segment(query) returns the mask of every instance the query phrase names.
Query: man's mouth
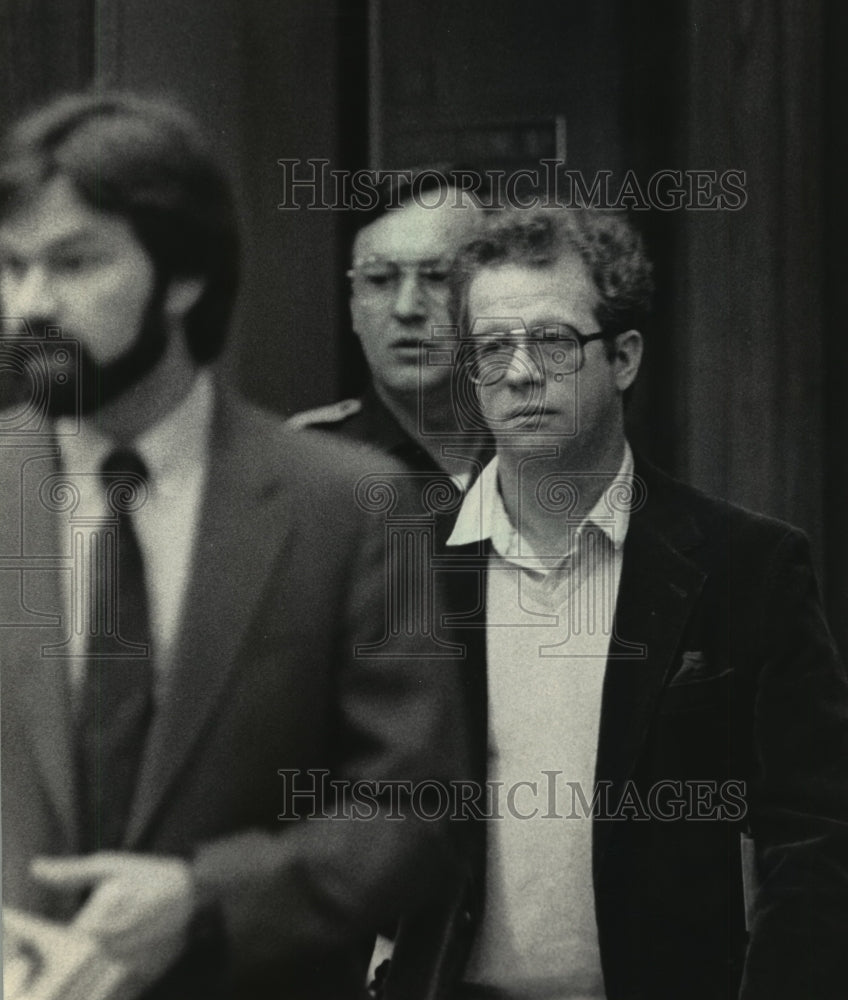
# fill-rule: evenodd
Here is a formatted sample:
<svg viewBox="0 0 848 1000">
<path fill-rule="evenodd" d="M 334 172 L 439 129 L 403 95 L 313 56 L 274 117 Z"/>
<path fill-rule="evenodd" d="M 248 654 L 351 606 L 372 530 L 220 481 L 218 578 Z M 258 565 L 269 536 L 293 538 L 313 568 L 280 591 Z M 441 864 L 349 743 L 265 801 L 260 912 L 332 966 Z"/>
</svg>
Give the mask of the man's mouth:
<svg viewBox="0 0 848 1000">
<path fill-rule="evenodd" d="M 422 341 L 415 339 L 404 339 L 406 340 L 395 341 L 391 346 L 391 352 L 398 361 L 404 364 L 413 365 L 418 365 L 422 358 Z"/>
<path fill-rule="evenodd" d="M 556 415 L 556 412 L 547 408 L 541 408 L 537 406 L 529 405 L 527 406 L 511 409 L 502 414 L 499 419 L 504 422 L 522 421 L 526 422 L 533 421 L 540 421 L 548 419 Z"/>
</svg>

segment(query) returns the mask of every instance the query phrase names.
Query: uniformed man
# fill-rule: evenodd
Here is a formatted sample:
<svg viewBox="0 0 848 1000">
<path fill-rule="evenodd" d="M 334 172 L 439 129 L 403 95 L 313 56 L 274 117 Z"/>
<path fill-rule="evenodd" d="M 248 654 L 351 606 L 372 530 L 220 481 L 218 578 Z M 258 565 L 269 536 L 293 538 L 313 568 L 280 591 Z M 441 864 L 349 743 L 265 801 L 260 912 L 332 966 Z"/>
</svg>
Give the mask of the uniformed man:
<svg viewBox="0 0 848 1000">
<path fill-rule="evenodd" d="M 425 169 L 393 172 L 379 191 L 379 202 L 355 237 L 350 271 L 352 324 L 368 363 L 371 382 L 363 395 L 293 416 L 294 425 L 314 427 L 351 440 L 368 443 L 397 458 L 418 473 L 447 473 L 464 488 L 478 472 L 480 452 L 487 453 L 488 432 L 482 420 L 476 419 L 461 390 L 457 388 L 455 363 L 458 346 L 449 280 L 457 249 L 468 238 L 482 211 L 479 195 L 465 190 L 459 172 Z"/>
</svg>

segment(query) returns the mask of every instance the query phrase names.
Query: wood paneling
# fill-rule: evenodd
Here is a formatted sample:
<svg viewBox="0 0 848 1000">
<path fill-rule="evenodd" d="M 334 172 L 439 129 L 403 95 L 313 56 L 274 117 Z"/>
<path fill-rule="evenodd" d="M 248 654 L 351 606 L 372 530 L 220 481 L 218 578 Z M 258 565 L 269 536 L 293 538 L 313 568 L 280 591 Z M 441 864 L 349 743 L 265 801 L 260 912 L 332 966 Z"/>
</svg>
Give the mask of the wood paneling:
<svg viewBox="0 0 848 1000">
<path fill-rule="evenodd" d="M 677 314 L 680 342 L 678 360 L 681 470 L 692 483 L 747 506 L 793 521 L 810 532 L 818 558 L 822 554 L 823 446 L 824 442 L 821 135 L 822 63 L 821 6 L 814 2 L 773 4 L 688 0 L 685 144 L 687 162 L 697 167 L 745 170 L 748 202 L 739 212 L 688 212 L 682 220 L 679 278 L 685 291 Z"/>
</svg>

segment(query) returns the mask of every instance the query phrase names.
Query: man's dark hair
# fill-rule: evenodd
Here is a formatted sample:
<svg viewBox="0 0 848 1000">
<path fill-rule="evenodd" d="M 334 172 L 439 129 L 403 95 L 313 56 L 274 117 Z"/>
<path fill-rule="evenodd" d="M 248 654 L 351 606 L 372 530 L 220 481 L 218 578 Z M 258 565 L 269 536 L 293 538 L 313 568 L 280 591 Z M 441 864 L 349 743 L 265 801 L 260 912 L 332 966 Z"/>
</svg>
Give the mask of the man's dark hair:
<svg viewBox="0 0 848 1000">
<path fill-rule="evenodd" d="M 94 209 L 125 217 L 151 259 L 161 283 L 176 277 L 201 277 L 204 281 L 204 291 L 186 317 L 185 328 L 188 349 L 200 365 L 217 357 L 223 347 L 239 280 L 239 253 L 236 214 L 230 184 L 207 146 L 194 119 L 171 104 L 122 93 L 95 93 L 65 96 L 30 114 L 13 127 L 0 148 L 0 220 L 11 215 L 55 177 L 66 177 L 84 201 Z"/>
<path fill-rule="evenodd" d="M 532 209 L 513 208 L 488 215 L 482 222 L 482 230 L 461 252 L 454 279 L 457 313 L 467 322 L 465 305 L 468 283 L 478 270 L 509 264 L 543 268 L 554 264 L 566 254 L 577 254 L 582 260 L 597 289 L 600 299 L 595 311 L 600 326 L 611 334 L 632 329 L 642 330 L 649 316 L 653 291 L 652 267 L 641 237 L 622 213 L 582 208 L 540 207 Z"/>
</svg>

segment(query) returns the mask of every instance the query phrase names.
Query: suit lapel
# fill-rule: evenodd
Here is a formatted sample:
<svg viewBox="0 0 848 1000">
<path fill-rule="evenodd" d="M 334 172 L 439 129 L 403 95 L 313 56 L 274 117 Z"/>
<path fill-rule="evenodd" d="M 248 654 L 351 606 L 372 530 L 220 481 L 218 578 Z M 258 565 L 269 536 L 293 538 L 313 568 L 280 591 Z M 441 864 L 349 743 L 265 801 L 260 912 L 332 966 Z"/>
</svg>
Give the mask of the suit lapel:
<svg viewBox="0 0 848 1000">
<path fill-rule="evenodd" d="M 171 661 L 151 731 L 127 833 L 126 847 L 137 844 L 191 753 L 224 692 L 279 547 L 281 507 L 283 501 L 284 467 L 269 468 L 267 442 L 268 426 L 254 422 L 235 400 L 223 399 L 213 432 L 213 445 L 181 626 L 176 656 Z"/>
<path fill-rule="evenodd" d="M 15 718 L 15 727 L 29 743 L 33 758 L 70 851 L 78 846 L 79 832 L 73 727 L 68 680 L 68 659 L 44 653 L 67 638 L 59 573 L 69 566 L 69 513 L 49 508 L 39 495 L 40 484 L 59 470 L 58 451 L 53 441 L 37 446 L 11 445 L 0 450 L 0 508 L 3 512 L 0 549 L 5 565 L 2 571 L 2 628 L 0 632 L 3 713 L 8 719 Z M 15 775 L 6 775 L 3 783 L 15 781 Z"/>
<path fill-rule="evenodd" d="M 612 639 L 603 690 L 596 773 L 596 781 L 609 783 L 609 809 L 615 810 L 625 784 L 633 772 L 644 745 L 658 699 L 668 675 L 685 628 L 700 595 L 706 574 L 684 554 L 698 544 L 701 534 L 686 512 L 662 503 L 663 482 L 650 473 L 647 505 L 632 517 L 626 540 Z M 596 872 L 601 868 L 613 828 L 621 825 L 611 821 L 594 822 L 594 864 Z"/>
</svg>

